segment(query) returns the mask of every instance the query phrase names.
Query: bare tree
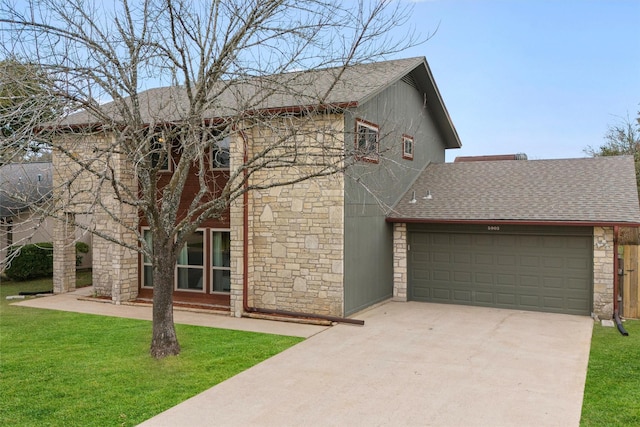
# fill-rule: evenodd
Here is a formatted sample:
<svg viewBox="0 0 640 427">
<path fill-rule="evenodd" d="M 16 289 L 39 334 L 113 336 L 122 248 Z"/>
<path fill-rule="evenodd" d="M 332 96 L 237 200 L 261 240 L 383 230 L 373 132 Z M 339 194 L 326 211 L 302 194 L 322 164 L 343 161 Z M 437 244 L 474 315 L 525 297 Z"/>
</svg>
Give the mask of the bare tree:
<svg viewBox="0 0 640 427">
<path fill-rule="evenodd" d="M 617 124 L 610 125 L 604 138 L 606 143 L 597 148 L 588 147 L 583 151 L 590 156 L 607 156 L 630 155 L 634 156 L 636 171 L 637 185 L 640 190 L 640 112 L 638 112 L 638 116 L 632 120 L 628 115 L 624 118 L 620 118 Z"/>
<path fill-rule="evenodd" d="M 61 117 L 36 126 L 25 126 L 1 142 L 6 146 L 26 137 L 49 140 L 58 159 L 54 202 L 48 214 L 87 229 L 102 238 L 143 254 L 153 266 L 153 334 L 150 353 L 157 358 L 180 353 L 173 322 L 173 300 L 174 266 L 188 236 L 208 219 L 225 216 L 231 203 L 252 190 L 293 184 L 300 181 L 344 171 L 351 161 L 340 136 L 345 130 L 330 126 L 328 118 L 345 106 L 331 104 L 331 95 L 349 66 L 382 58 L 417 43 L 411 30 L 398 41 L 390 36 L 390 29 L 405 24 L 409 11 L 400 1 L 248 0 L 197 1 L 183 0 L 161 0 L 101 2 L 78 0 L 39 0 L 21 9 L 8 0 L 0 8 L 0 35 L 4 52 L 38 64 L 52 82 L 52 95 L 64 101 Z M 75 223 L 69 212 L 102 212 L 119 227 L 111 233 L 90 223 Z M 211 170 L 210 161 L 227 162 L 225 150 L 230 145 L 239 149 L 231 152 L 231 165 L 222 184 Z M 270 134 L 264 145 L 248 150 L 243 136 L 253 131 Z M 123 218 L 122 207 L 149 224 L 150 242 L 141 232 L 137 222 Z M 198 184 L 184 205 L 185 184 L 192 170 L 196 170 Z M 303 70 L 327 69 L 320 81 Z M 287 111 L 270 109 L 277 98 L 277 105 L 298 106 Z M 36 104 L 19 111 L 25 115 L 39 108 Z M 121 236 L 126 234 L 135 236 L 133 243 Z M 90 176 L 91 186 L 80 178 Z M 211 152 L 222 157 L 210 160 Z M 268 173 L 271 179 L 256 179 Z M 163 169 L 174 172 L 163 176 Z"/>
<path fill-rule="evenodd" d="M 60 100 L 51 95 L 51 82 L 37 64 L 22 62 L 11 56 L 0 62 L 0 115 L 2 122 L 0 129 L 0 135 L 3 139 L 3 143 L 0 147 L 0 166 L 9 163 L 32 161 L 50 161 L 50 152 L 45 142 L 33 139 L 33 133 L 24 131 L 52 119 L 59 114 Z"/>
</svg>

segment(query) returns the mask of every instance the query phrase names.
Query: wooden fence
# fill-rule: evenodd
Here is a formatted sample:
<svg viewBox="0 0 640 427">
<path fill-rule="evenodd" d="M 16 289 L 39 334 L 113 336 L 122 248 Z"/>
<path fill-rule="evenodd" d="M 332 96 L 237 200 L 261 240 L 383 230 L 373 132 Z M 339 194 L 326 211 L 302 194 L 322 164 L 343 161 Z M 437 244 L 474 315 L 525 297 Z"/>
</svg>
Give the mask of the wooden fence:
<svg viewBox="0 0 640 427">
<path fill-rule="evenodd" d="M 622 266 L 624 275 L 622 277 L 622 293 L 623 297 L 622 310 L 622 317 L 640 319 L 640 294 L 639 290 L 640 284 L 640 274 L 639 270 L 640 264 L 640 253 L 638 245 L 624 245 Z"/>
</svg>

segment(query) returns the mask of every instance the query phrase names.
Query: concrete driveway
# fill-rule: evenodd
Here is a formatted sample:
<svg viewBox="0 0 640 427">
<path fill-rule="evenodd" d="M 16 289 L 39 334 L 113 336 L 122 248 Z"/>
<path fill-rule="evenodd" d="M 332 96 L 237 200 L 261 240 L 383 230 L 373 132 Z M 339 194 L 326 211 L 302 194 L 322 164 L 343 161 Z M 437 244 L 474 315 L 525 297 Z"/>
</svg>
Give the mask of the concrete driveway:
<svg viewBox="0 0 640 427">
<path fill-rule="evenodd" d="M 593 320 L 587 317 L 437 304 L 390 302 L 363 313 L 357 317 L 365 320 L 365 326 L 337 325 L 145 422 L 143 426 L 492 426 L 575 426 L 579 424 Z"/>
</svg>

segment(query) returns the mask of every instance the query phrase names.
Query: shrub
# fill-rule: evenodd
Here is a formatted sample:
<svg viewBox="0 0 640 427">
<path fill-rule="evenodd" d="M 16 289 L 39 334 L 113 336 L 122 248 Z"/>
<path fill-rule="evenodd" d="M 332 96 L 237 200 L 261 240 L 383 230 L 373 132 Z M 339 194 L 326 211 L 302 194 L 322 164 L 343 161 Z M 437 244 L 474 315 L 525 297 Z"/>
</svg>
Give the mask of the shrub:
<svg viewBox="0 0 640 427">
<path fill-rule="evenodd" d="M 9 266 L 4 272 L 11 280 L 21 281 L 41 277 L 47 277 L 52 276 L 53 270 L 53 245 L 49 242 L 42 242 L 44 243 L 29 244 L 22 246 L 13 246 L 9 248 L 8 256 L 11 260 Z"/>
<path fill-rule="evenodd" d="M 8 268 L 5 271 L 6 276 L 13 280 L 22 281 L 42 277 L 51 277 L 53 274 L 53 244 L 50 242 L 40 242 L 42 243 L 29 244 L 21 246 L 13 246 L 9 248 L 8 256 L 11 261 Z M 89 252 L 89 245 L 83 242 L 76 242 L 76 265 L 80 265 L 82 258 L 82 254 Z"/>
<path fill-rule="evenodd" d="M 82 262 L 83 256 L 82 254 L 85 254 L 89 252 L 89 245 L 83 242 L 76 242 L 75 246 L 76 248 L 76 266 L 80 266 Z"/>
</svg>

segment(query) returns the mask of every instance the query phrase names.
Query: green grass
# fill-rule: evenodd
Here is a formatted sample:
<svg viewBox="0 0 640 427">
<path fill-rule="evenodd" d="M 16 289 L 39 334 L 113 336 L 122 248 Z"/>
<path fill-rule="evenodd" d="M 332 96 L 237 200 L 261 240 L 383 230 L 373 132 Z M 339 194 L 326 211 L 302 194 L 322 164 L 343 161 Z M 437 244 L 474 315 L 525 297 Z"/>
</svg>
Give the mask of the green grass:
<svg viewBox="0 0 640 427">
<path fill-rule="evenodd" d="M 175 325 L 183 352 L 178 356 L 158 361 L 150 357 L 148 351 L 151 335 L 151 322 L 12 306 L 5 296 L 21 292 L 51 289 L 50 279 L 25 282 L 2 282 L 0 288 L 0 425 L 23 426 L 128 426 L 137 424 L 301 341 L 299 338 L 181 325 Z"/>
<path fill-rule="evenodd" d="M 582 411 L 581 426 L 640 426 L 640 321 L 634 320 L 627 320 L 624 324 L 625 329 L 629 332 L 629 336 L 622 336 L 616 328 L 601 327 L 598 323 L 594 327 Z"/>
</svg>

